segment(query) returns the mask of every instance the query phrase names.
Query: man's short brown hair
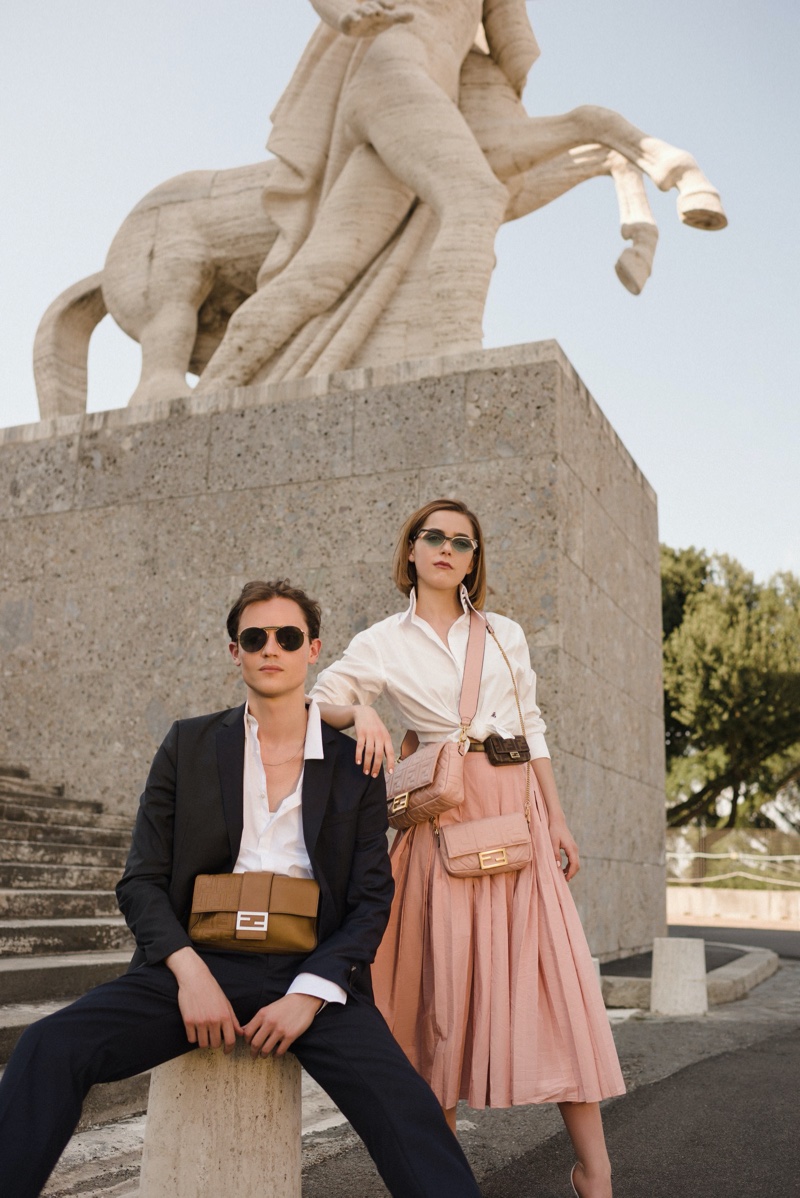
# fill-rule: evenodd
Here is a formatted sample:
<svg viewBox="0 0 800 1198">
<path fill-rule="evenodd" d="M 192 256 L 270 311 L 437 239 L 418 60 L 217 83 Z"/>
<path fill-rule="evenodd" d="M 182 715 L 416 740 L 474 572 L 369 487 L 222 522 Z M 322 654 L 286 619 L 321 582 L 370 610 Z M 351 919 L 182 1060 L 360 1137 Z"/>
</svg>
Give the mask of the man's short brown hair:
<svg viewBox="0 0 800 1198">
<path fill-rule="evenodd" d="M 251 581 L 245 584 L 227 617 L 227 629 L 231 642 L 236 642 L 238 635 L 240 618 L 243 611 L 249 604 L 279 598 L 284 598 L 295 602 L 301 609 L 304 615 L 310 640 L 314 640 L 319 637 L 321 621 L 321 608 L 319 603 L 310 597 L 301 589 L 292 586 L 288 580 L 281 579 L 273 581 Z"/>
</svg>

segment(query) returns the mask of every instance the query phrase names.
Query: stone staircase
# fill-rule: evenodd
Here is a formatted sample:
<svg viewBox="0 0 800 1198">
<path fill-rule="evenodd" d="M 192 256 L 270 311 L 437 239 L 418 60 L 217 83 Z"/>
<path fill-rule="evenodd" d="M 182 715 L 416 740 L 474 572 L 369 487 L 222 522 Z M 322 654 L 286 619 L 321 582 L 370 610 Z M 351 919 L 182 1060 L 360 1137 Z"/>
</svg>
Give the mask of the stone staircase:
<svg viewBox="0 0 800 1198">
<path fill-rule="evenodd" d="M 65 797 L 63 786 L 42 785 L 31 780 L 27 768 L 0 764 L 0 1069 L 4 1066 L 19 1036 L 31 1022 L 59 1009 L 92 987 L 124 973 L 133 951 L 133 940 L 117 908 L 114 887 L 122 872 L 130 841 L 131 819 L 105 813 L 101 803 Z M 144 1075 L 93 1089 L 87 1097 L 79 1130 L 102 1127 L 139 1116 L 146 1110 L 148 1077 Z M 79 1188 L 60 1189 L 50 1183 L 47 1194 L 87 1192 Z"/>
</svg>

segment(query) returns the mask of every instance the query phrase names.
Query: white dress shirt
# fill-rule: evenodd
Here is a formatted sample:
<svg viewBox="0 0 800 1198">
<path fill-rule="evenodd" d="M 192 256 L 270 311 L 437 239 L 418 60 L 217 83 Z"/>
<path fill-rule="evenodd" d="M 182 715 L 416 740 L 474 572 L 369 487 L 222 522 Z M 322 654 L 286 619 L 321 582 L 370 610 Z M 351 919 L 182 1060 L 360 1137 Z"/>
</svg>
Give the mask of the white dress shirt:
<svg viewBox="0 0 800 1198">
<path fill-rule="evenodd" d="M 243 797 L 243 830 L 240 848 L 233 872 L 267 871 L 299 878 L 313 878 L 313 872 L 305 844 L 302 825 L 302 802 L 303 768 L 294 791 L 283 799 L 275 811 L 269 809 L 266 780 L 258 737 L 258 722 L 245 706 L 245 745 Z M 295 977 L 286 993 L 306 993 L 328 1002 L 346 1003 L 347 995 L 343 988 L 331 981 L 310 973 L 301 973 Z M 303 760 L 320 760 L 324 757 L 319 708 L 312 699 L 308 708 Z"/>
<path fill-rule="evenodd" d="M 416 614 L 416 592 L 412 590 L 408 608 L 377 623 L 355 636 L 340 659 L 321 672 L 310 694 L 318 701 L 339 705 L 370 704 L 384 692 L 405 726 L 417 732 L 422 743 L 458 739 L 460 728 L 458 712 L 469 630 L 469 600 L 462 586 L 461 598 L 464 612 L 450 628 L 446 645 L 427 622 Z M 507 737 L 519 735 L 521 731 L 511 674 L 493 638 L 487 633 L 478 707 L 468 734 L 479 741 L 494 733 Z M 485 613 L 508 658 L 516 683 L 532 758 L 550 757 L 544 736 L 546 727 L 536 701 L 536 681 L 524 632 L 516 622 L 499 614 Z"/>
</svg>

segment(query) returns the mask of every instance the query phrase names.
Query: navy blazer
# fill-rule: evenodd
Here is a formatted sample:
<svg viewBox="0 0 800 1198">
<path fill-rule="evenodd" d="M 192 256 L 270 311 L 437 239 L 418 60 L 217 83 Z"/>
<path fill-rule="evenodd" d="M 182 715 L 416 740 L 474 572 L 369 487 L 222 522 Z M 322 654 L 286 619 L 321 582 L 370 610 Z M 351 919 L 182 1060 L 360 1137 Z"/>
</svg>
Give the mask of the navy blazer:
<svg viewBox="0 0 800 1198">
<path fill-rule="evenodd" d="M 179 949 L 192 944 L 187 931 L 194 881 L 199 873 L 230 873 L 238 857 L 243 827 L 244 705 L 234 709 L 175 722 L 156 754 L 141 798 L 125 872 L 116 889 L 118 902 L 138 945 L 130 967 L 157 963 Z M 303 833 L 307 850 L 320 891 L 318 948 L 297 961 L 296 973 L 310 971 L 349 990 L 371 995 L 370 966 L 387 925 L 394 887 L 388 857 L 384 774 L 372 779 L 355 762 L 355 741 L 322 722 L 324 759 L 305 761 L 302 800 Z"/>
</svg>

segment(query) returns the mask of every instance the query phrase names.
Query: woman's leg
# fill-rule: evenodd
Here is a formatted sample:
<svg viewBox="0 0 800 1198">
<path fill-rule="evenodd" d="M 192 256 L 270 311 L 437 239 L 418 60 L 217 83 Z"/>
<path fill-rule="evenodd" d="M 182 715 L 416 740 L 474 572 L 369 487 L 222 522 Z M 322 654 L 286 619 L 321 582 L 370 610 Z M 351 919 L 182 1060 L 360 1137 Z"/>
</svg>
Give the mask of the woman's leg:
<svg viewBox="0 0 800 1198">
<path fill-rule="evenodd" d="M 582 1102 L 566 1103 L 559 1103 L 560 1111 L 574 1148 L 577 1163 L 574 1173 L 574 1184 L 580 1198 L 612 1198 L 611 1167 L 606 1147 L 599 1104 Z"/>
<path fill-rule="evenodd" d="M 456 1113 L 457 1109 L 455 1106 L 451 1108 L 442 1108 L 445 1119 L 451 1131 L 455 1134 L 457 1133 L 456 1125 Z"/>
</svg>

